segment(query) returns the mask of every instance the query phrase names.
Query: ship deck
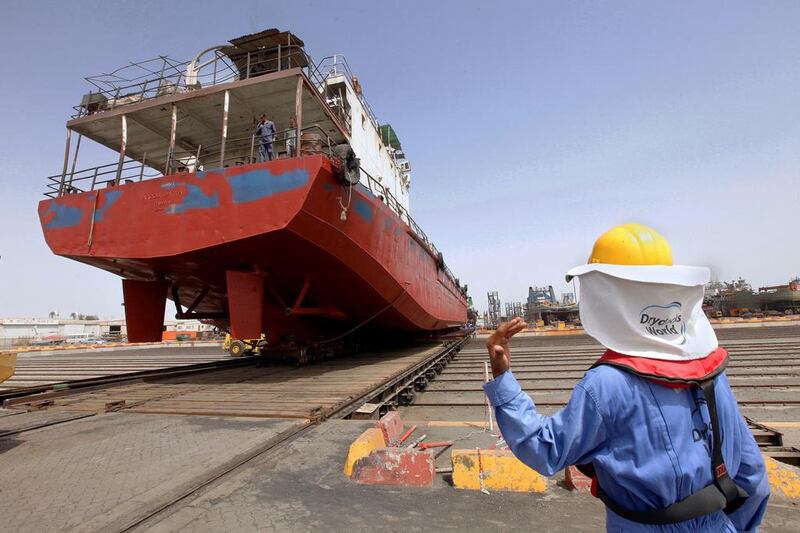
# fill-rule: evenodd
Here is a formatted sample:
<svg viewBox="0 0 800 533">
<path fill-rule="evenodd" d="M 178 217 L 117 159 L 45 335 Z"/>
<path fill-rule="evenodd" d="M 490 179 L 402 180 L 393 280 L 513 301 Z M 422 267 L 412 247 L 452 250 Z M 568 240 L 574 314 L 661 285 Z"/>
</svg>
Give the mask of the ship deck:
<svg viewBox="0 0 800 533">
<path fill-rule="evenodd" d="M 48 195 L 52 197 L 68 192 L 85 192 L 112 184 L 168 174 L 188 165 L 194 168 L 212 169 L 254 163 L 258 154 L 255 127 L 262 112 L 277 125 L 276 151 L 285 150 L 283 138 L 292 131 L 288 126 L 290 117 L 297 116 L 299 129 L 319 136 L 327 147 L 348 141 L 347 131 L 342 118 L 324 101 L 319 88 L 311 82 L 301 68 L 293 68 L 193 90 L 164 95 L 74 118 L 67 123 L 68 135 L 74 132 L 122 154 L 119 162 L 76 170 L 79 145 L 77 139 L 74 158 L 69 166 L 65 165 L 62 173 L 48 177 Z M 71 143 L 68 139 L 67 152 L 69 159 Z"/>
</svg>

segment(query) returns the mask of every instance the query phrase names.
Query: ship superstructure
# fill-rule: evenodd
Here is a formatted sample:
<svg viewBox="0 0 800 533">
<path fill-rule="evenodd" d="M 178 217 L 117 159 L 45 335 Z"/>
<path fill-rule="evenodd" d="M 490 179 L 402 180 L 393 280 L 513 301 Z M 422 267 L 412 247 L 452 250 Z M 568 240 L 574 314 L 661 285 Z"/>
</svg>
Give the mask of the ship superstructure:
<svg viewBox="0 0 800 533">
<path fill-rule="evenodd" d="M 160 340 L 166 298 L 174 300 L 178 317 L 212 321 L 242 339 L 266 337 L 272 347 L 317 346 L 343 338 L 355 330 L 436 332 L 458 327 L 466 321 L 466 290 L 448 269 L 440 253 L 409 215 L 410 165 L 392 126 L 379 123 L 364 97 L 361 85 L 342 56 L 330 56 L 315 64 L 304 51 L 302 40 L 289 32 L 267 30 L 206 49 L 187 63 L 163 58 L 129 65 L 109 74 L 88 78 L 96 89 L 83 97 L 68 125 L 63 172 L 48 179 L 48 189 L 39 209 L 44 235 L 53 252 L 121 275 L 129 337 L 133 341 Z M 118 152 L 118 159 L 110 164 L 76 171 L 81 142 L 87 138 Z M 276 125 L 274 136 L 258 135 L 256 129 L 262 113 Z M 275 160 L 260 161 L 264 143 L 271 145 Z"/>
</svg>

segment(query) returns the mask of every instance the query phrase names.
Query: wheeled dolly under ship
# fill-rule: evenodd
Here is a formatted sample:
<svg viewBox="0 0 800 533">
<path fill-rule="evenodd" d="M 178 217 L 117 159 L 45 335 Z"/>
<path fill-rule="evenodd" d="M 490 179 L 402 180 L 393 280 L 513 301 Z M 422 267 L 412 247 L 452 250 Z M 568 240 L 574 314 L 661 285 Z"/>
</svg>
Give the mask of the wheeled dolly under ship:
<svg viewBox="0 0 800 533">
<path fill-rule="evenodd" d="M 443 257 L 409 215 L 410 166 L 392 126 L 378 122 L 343 56 L 331 56 L 315 64 L 304 51 L 303 42 L 293 34 L 272 29 L 206 49 L 188 63 L 163 58 L 131 64 L 109 74 L 88 78 L 96 90 L 85 95 L 68 124 L 63 172 L 50 178 L 39 212 L 45 239 L 53 252 L 121 276 L 128 337 L 131 342 L 161 341 L 166 300 L 173 299 L 179 318 L 196 318 L 229 330 L 233 339 L 257 339 L 264 335 L 269 349 L 286 353 L 328 352 L 359 333 L 404 336 L 442 334 L 461 327 L 467 320 L 467 291 L 445 265 Z M 119 153 L 112 164 L 76 170 L 81 144 L 87 138 Z M 275 123 L 274 160 L 259 162 L 260 140 L 254 133 L 262 112 Z"/>
</svg>

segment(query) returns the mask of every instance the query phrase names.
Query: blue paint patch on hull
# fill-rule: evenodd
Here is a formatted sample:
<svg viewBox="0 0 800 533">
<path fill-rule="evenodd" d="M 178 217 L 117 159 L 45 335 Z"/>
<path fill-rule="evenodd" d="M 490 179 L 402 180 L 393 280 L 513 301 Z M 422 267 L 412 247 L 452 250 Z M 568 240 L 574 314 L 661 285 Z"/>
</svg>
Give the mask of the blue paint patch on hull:
<svg viewBox="0 0 800 533">
<path fill-rule="evenodd" d="M 303 187 L 308 183 L 309 175 L 306 169 L 298 169 L 274 176 L 268 169 L 256 169 L 234 176 L 228 177 L 227 179 L 233 191 L 233 203 L 243 203 L 261 200 L 276 194 L 289 191 Z"/>
<path fill-rule="evenodd" d="M 110 191 L 105 193 L 104 197 L 105 201 L 102 208 L 97 208 L 95 215 L 95 221 L 102 221 L 105 215 L 108 210 L 122 195 L 123 191 L 119 190 L 114 191 Z"/>
<path fill-rule="evenodd" d="M 206 195 L 199 186 L 186 183 L 184 185 L 187 189 L 187 193 L 181 203 L 173 206 L 171 213 L 177 214 L 196 209 L 212 209 L 218 207 L 219 203 L 217 191 L 210 195 Z"/>
<path fill-rule="evenodd" d="M 373 218 L 374 210 L 371 204 L 367 201 L 358 197 L 354 197 L 354 211 L 362 218 L 369 223 L 371 223 Z"/>
<path fill-rule="evenodd" d="M 83 213 L 81 208 L 62 205 L 57 204 L 55 201 L 51 201 L 49 206 L 43 215 L 48 215 L 53 212 L 55 215 L 45 226 L 46 229 L 53 229 L 74 227 L 80 224 Z"/>
</svg>

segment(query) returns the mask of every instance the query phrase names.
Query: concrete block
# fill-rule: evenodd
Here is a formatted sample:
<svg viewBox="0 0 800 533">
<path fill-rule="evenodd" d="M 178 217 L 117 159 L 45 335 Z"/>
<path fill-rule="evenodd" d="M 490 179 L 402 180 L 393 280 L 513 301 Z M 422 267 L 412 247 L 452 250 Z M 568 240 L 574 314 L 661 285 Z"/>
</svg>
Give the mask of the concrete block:
<svg viewBox="0 0 800 533">
<path fill-rule="evenodd" d="M 592 479 L 583 474 L 574 466 L 570 466 L 564 469 L 564 482 L 567 489 L 589 494 L 591 493 Z"/>
<path fill-rule="evenodd" d="M 396 411 L 391 411 L 381 417 L 376 426 L 381 429 L 385 441 L 387 445 L 397 441 L 402 436 L 403 424 L 401 417 Z"/>
<path fill-rule="evenodd" d="M 386 443 L 384 440 L 382 431 L 378 428 L 369 428 L 360 435 L 351 445 L 349 449 L 347 458 L 344 467 L 344 474 L 349 477 L 352 475 L 354 466 L 357 460 L 366 457 L 376 449 L 385 447 Z"/>
<path fill-rule="evenodd" d="M 429 450 L 425 451 L 411 449 L 389 448 L 382 448 L 374 451 L 367 457 L 359 459 L 355 464 L 352 479 L 359 483 L 366 484 L 371 484 L 405 486 L 431 486 L 435 478 L 435 458 L 433 452 Z"/>
<path fill-rule="evenodd" d="M 481 471 L 483 475 L 483 486 L 486 490 L 525 492 L 546 492 L 547 484 L 545 478 L 525 465 L 516 458 L 510 450 L 480 450 L 480 457 L 477 449 L 454 449 L 451 453 L 453 468 L 453 483 L 456 488 L 474 490 L 481 490 Z"/>
</svg>

